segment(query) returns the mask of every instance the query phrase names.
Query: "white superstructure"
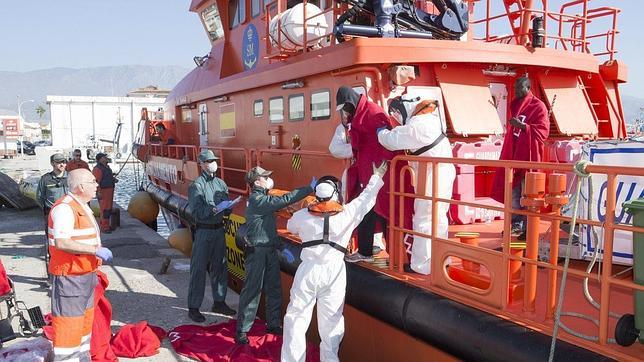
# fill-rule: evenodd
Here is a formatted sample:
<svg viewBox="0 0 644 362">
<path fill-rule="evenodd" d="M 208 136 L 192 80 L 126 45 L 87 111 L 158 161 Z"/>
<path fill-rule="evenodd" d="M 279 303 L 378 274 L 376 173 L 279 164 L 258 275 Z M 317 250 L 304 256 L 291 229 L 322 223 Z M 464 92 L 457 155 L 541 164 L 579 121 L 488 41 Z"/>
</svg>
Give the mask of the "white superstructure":
<svg viewBox="0 0 644 362">
<path fill-rule="evenodd" d="M 83 148 L 112 147 L 109 143 L 99 141 L 100 139 L 113 140 L 118 123 L 122 123 L 118 150 L 114 149 L 112 152 L 127 155 L 131 150 L 132 139 L 135 135 L 142 108 L 146 107 L 151 112 L 163 107 L 165 99 L 150 97 L 110 97 L 88 96 L 62 96 L 48 95 L 46 98 L 51 119 L 51 128 L 52 146 L 60 149 Z"/>
</svg>

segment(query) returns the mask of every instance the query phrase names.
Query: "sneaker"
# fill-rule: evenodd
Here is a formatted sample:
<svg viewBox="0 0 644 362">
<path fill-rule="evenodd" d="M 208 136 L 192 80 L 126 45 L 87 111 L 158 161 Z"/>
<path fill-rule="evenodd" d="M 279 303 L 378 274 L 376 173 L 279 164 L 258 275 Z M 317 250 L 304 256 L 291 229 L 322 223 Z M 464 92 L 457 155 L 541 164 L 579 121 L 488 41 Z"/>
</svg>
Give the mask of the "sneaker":
<svg viewBox="0 0 644 362">
<path fill-rule="evenodd" d="M 372 255 L 377 255 L 382 252 L 382 249 L 378 246 L 373 246 L 372 251 Z"/>
<path fill-rule="evenodd" d="M 249 344 L 249 339 L 248 341 L 247 333 L 239 332 L 236 335 L 235 340 L 236 344 L 241 345 L 245 345 Z"/>
<path fill-rule="evenodd" d="M 373 262 L 374 260 L 373 256 L 365 256 L 361 254 L 357 252 L 353 254 L 345 257 L 345 261 L 352 263 L 354 263 L 362 261 L 369 262 Z"/>
<path fill-rule="evenodd" d="M 235 316 L 236 313 L 237 312 L 225 304 L 225 302 L 214 302 L 211 311 L 214 313 L 222 315 L 229 317 Z"/>
<path fill-rule="evenodd" d="M 275 327 L 269 327 L 266 329 L 266 333 L 268 334 L 277 335 L 283 335 L 283 329 L 281 326 L 277 326 Z"/>
<path fill-rule="evenodd" d="M 527 235 L 526 231 L 522 231 L 520 235 L 517 236 L 517 240 L 525 241 L 527 237 Z"/>
<path fill-rule="evenodd" d="M 524 232 L 523 227 L 521 223 L 514 223 L 516 224 L 512 224 L 511 229 L 511 234 L 520 234 L 523 230 Z"/>
<path fill-rule="evenodd" d="M 200 311 L 196 308 L 189 308 L 189 312 L 188 315 L 191 320 L 197 323 L 200 323 L 205 322 L 206 319 Z"/>
</svg>

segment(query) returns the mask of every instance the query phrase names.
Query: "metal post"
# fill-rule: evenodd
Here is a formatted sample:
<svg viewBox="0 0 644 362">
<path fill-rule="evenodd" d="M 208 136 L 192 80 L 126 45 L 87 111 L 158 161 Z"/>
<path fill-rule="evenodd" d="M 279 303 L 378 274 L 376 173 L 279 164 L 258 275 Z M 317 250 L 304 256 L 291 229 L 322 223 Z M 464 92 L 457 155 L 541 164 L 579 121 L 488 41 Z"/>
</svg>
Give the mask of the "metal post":
<svg viewBox="0 0 644 362">
<path fill-rule="evenodd" d="M 557 274 L 557 270 L 553 269 L 557 266 L 560 231 L 560 219 L 553 219 L 551 223 L 550 248 L 550 264 L 554 267 L 549 270 L 548 282 L 546 314 L 546 319 L 553 319 L 556 306 Z M 562 206 L 568 203 L 568 198 L 565 194 L 566 190 L 566 175 L 553 173 L 549 175 L 548 194 L 545 199 L 547 204 L 552 205 L 552 213 L 558 217 L 561 213 Z"/>
<path fill-rule="evenodd" d="M 32 99 L 30 100 L 26 100 L 19 103 L 18 110 L 18 118 L 19 116 L 18 122 L 19 126 L 22 119 L 21 106 L 25 103 L 31 102 L 35 102 L 36 101 Z M 21 158 L 24 158 L 24 139 L 21 135 Z M 4 129 L 5 143 L 5 154 L 6 152 L 6 129 Z M 24 128 L 24 124 L 23 123 L 22 128 Z"/>
<path fill-rule="evenodd" d="M 541 172 L 527 172 L 525 178 L 525 186 L 524 195 L 521 199 L 521 205 L 533 214 L 527 216 L 526 258 L 536 262 L 538 255 L 538 245 L 540 217 L 537 213 L 539 212 L 541 207 L 545 205 L 543 197 L 545 193 L 545 174 Z M 535 312 L 537 281 L 537 265 L 533 264 L 527 264 L 525 268 L 524 311 L 531 312 Z"/>
</svg>

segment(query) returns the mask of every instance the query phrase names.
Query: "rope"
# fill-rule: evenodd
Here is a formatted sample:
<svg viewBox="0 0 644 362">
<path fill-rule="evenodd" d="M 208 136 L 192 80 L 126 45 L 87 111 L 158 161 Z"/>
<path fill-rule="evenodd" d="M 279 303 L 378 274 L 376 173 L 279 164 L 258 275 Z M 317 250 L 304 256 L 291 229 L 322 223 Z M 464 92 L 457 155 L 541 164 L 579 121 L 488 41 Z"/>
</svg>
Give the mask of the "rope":
<svg viewBox="0 0 644 362">
<path fill-rule="evenodd" d="M 557 306 L 555 314 L 555 320 L 551 342 L 550 351 L 548 361 L 552 362 L 553 360 L 558 331 L 560 324 L 560 320 L 562 313 L 562 308 L 567 276 L 568 272 L 572 242 L 575 228 L 578 210 L 578 202 L 576 202 L 573 207 L 571 225 L 566 250 L 565 262 L 563 268 L 562 281 L 560 287 Z M 577 201 L 581 191 L 581 181 L 585 178 L 590 178 L 591 174 L 586 171 L 586 167 L 591 162 L 584 160 L 576 162 L 572 170 L 578 177 L 576 191 L 576 199 Z M 562 326 L 564 330 L 568 331 L 567 327 Z"/>
</svg>

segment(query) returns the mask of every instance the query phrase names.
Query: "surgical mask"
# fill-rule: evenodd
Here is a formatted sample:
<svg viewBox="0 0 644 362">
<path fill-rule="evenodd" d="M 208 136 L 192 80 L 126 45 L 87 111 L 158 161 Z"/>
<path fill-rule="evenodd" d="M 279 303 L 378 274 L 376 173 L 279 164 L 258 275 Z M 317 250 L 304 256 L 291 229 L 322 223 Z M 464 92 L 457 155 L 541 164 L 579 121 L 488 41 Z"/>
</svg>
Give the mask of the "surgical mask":
<svg viewBox="0 0 644 362">
<path fill-rule="evenodd" d="M 213 162 L 208 163 L 207 168 L 210 173 L 215 173 L 218 169 L 218 165 L 216 161 L 211 161 Z"/>
<path fill-rule="evenodd" d="M 267 177 L 265 181 L 265 188 L 270 190 L 271 189 L 274 187 L 274 182 L 272 178 L 268 177 Z"/>
</svg>

